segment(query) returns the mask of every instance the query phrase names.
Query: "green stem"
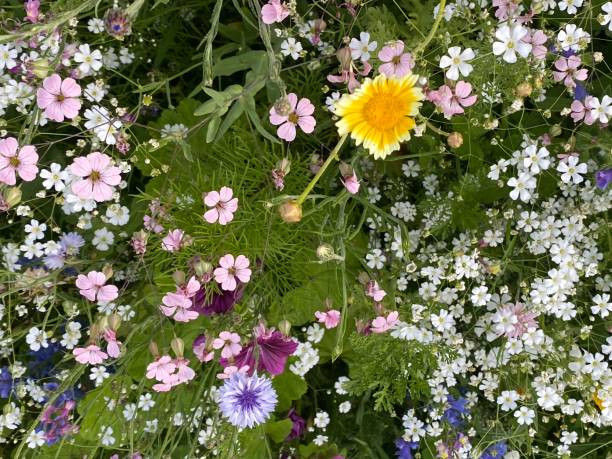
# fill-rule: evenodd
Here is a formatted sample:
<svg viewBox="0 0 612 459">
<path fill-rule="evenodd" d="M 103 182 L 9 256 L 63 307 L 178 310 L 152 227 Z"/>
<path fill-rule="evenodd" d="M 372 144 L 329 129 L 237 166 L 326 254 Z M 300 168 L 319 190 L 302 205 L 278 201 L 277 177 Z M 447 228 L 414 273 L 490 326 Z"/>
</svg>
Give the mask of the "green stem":
<svg viewBox="0 0 612 459">
<path fill-rule="evenodd" d="M 298 198 L 296 202 L 299 205 L 304 204 L 303 203 L 310 193 L 320 178 L 332 162 L 337 159 L 338 154 L 341 148 L 348 136 L 346 133 L 338 142 L 325 162 L 321 167 L 315 176 L 306 187 L 302 193 Z"/>
<path fill-rule="evenodd" d="M 433 39 L 436 32 L 444 15 L 444 11 L 446 2 L 446 0 L 441 0 L 440 3 L 438 13 L 433 24 L 431 29 L 429 33 L 423 42 L 422 42 L 414 49 L 413 53 L 415 56 L 426 48 L 426 47 L 431 41 Z"/>
</svg>

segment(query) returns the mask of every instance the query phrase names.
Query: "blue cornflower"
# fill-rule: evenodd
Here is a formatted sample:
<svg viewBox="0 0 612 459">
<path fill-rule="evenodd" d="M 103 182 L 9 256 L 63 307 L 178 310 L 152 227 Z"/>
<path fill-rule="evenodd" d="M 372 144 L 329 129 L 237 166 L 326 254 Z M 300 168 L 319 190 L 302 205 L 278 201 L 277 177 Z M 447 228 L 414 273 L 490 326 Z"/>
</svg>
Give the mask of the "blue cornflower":
<svg viewBox="0 0 612 459">
<path fill-rule="evenodd" d="M 503 458 L 507 451 L 507 444 L 504 440 L 494 444 L 488 447 L 483 453 L 480 457 L 480 459 L 499 459 Z"/>
<path fill-rule="evenodd" d="M 80 248 L 84 246 L 85 242 L 84 238 L 77 233 L 73 232 L 63 234 L 60 238 L 59 244 L 63 253 L 69 256 L 74 256 L 78 254 Z"/>
<path fill-rule="evenodd" d="M 274 409 L 277 403 L 277 395 L 271 384 L 271 380 L 265 377 L 260 377 L 256 374 L 250 376 L 237 372 L 227 379 L 219 391 L 219 406 L 224 416 L 232 425 L 243 428 L 249 427 L 250 428 L 266 421 Z"/>
<path fill-rule="evenodd" d="M 395 439 L 395 445 L 397 449 L 396 452 L 396 457 L 400 459 L 413 459 L 413 453 L 412 451 L 417 449 L 419 444 L 418 442 L 407 441 L 402 438 Z"/>
</svg>

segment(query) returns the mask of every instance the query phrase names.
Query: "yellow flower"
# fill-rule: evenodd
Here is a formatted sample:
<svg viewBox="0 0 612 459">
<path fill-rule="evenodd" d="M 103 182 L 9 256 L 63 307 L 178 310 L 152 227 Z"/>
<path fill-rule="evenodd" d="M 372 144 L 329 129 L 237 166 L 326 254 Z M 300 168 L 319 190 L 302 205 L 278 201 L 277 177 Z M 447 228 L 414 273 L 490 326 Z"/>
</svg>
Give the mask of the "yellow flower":
<svg viewBox="0 0 612 459">
<path fill-rule="evenodd" d="M 415 86 L 418 79 L 417 75 L 410 74 L 400 78 L 389 78 L 381 74 L 372 80 L 368 78 L 363 83 L 353 94 L 346 94 L 335 105 L 335 114 L 341 118 L 336 125 L 341 136 L 349 134 L 355 140 L 357 145 L 362 145 L 373 155 L 375 159 L 384 158 L 392 152 L 400 148 L 400 142 L 410 139 L 410 132 L 416 125 L 414 118 L 417 114 L 424 96 L 420 88 Z"/>
</svg>

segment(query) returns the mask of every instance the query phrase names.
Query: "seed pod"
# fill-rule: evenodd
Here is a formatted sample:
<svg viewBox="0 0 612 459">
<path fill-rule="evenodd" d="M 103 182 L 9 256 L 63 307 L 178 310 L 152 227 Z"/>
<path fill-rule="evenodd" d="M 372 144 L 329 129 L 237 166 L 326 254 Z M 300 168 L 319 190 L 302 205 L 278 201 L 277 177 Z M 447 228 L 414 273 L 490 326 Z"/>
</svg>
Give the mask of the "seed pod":
<svg viewBox="0 0 612 459">
<path fill-rule="evenodd" d="M 301 205 L 294 200 L 288 200 L 281 204 L 278 208 L 278 212 L 282 219 L 286 223 L 296 223 L 302 220 L 302 210 Z"/>
</svg>

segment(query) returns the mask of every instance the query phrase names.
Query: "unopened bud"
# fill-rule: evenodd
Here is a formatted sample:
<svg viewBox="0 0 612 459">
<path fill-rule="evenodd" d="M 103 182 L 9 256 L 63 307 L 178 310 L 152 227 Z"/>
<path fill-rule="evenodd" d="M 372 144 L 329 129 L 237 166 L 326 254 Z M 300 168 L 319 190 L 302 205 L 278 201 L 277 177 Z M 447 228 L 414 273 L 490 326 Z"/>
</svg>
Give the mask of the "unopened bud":
<svg viewBox="0 0 612 459">
<path fill-rule="evenodd" d="M 175 271 L 172 276 L 172 277 L 174 281 L 177 285 L 183 285 L 185 282 L 186 276 L 185 278 L 185 273 L 182 271 Z"/>
<path fill-rule="evenodd" d="M 551 137 L 556 137 L 562 134 L 562 129 L 560 125 L 558 124 L 556 124 L 550 127 L 549 133 Z"/>
<path fill-rule="evenodd" d="M 176 356 L 179 358 L 183 357 L 184 351 L 184 341 L 180 338 L 177 337 L 173 338 L 170 344 L 171 347 Z"/>
<path fill-rule="evenodd" d="M 286 223 L 296 223 L 302 220 L 302 210 L 301 205 L 294 200 L 288 200 L 281 204 L 278 208 L 278 212 L 282 219 Z"/>
<path fill-rule="evenodd" d="M 533 89 L 532 85 L 528 82 L 525 82 L 521 83 L 516 87 L 515 92 L 518 97 L 528 97 L 532 94 Z"/>
<path fill-rule="evenodd" d="M 159 356 L 159 352 L 157 344 L 155 341 L 151 341 L 149 345 L 149 350 L 151 354 L 152 354 L 154 358 L 158 358 Z"/>
<path fill-rule="evenodd" d="M 457 132 L 453 132 L 448 136 L 447 141 L 448 145 L 452 148 L 459 148 L 463 143 L 463 137 L 461 133 Z"/>
<path fill-rule="evenodd" d="M 38 59 L 34 61 L 33 60 L 31 70 L 34 75 L 38 78 L 42 79 L 46 77 L 49 73 L 49 64 L 48 60 L 44 59 Z"/>
<path fill-rule="evenodd" d="M 345 70 L 349 70 L 352 63 L 352 56 L 351 51 L 349 47 L 344 47 L 337 50 L 336 55 L 342 69 Z"/>
<path fill-rule="evenodd" d="M 334 248 L 328 244 L 321 244 L 316 251 L 317 256 L 321 262 L 327 262 L 333 260 L 340 259 L 341 257 L 335 254 Z"/>
<path fill-rule="evenodd" d="M 287 116 L 291 113 L 292 109 L 291 103 L 290 102 L 287 97 L 281 97 L 275 102 L 274 107 L 275 110 L 278 115 L 283 116 Z"/>
<path fill-rule="evenodd" d="M 194 263 L 194 269 L 195 273 L 198 277 L 202 277 L 207 274 L 211 272 L 212 272 L 213 268 L 212 263 L 201 260 L 197 261 L 199 262 Z"/>
<path fill-rule="evenodd" d="M 114 313 L 110 315 L 109 320 L 109 324 L 110 328 L 114 331 L 118 330 L 121 324 L 122 318 L 117 314 Z"/>
<path fill-rule="evenodd" d="M 15 206 L 21 202 L 22 194 L 20 187 L 9 187 L 3 194 L 6 207 L 7 205 L 7 210 Z"/>
<path fill-rule="evenodd" d="M 278 327 L 279 331 L 284 335 L 287 336 L 290 334 L 291 328 L 291 322 L 290 322 L 286 320 L 283 320 L 279 322 Z"/>
<path fill-rule="evenodd" d="M 108 264 L 107 264 L 103 267 L 102 271 L 105 276 L 106 280 L 112 279 L 113 273 L 112 265 Z"/>
</svg>

